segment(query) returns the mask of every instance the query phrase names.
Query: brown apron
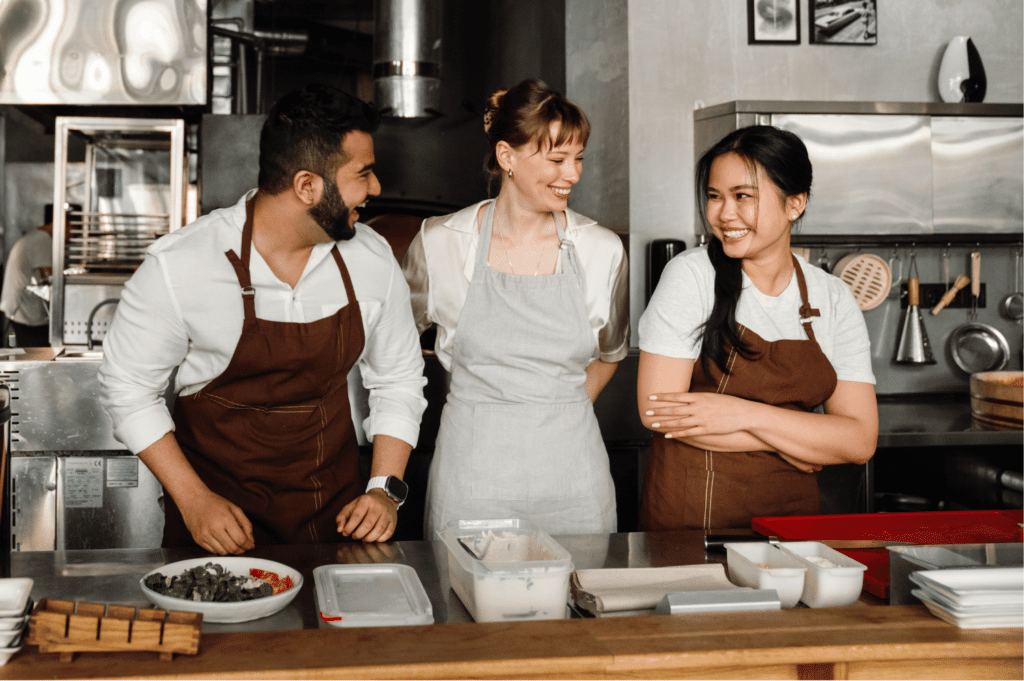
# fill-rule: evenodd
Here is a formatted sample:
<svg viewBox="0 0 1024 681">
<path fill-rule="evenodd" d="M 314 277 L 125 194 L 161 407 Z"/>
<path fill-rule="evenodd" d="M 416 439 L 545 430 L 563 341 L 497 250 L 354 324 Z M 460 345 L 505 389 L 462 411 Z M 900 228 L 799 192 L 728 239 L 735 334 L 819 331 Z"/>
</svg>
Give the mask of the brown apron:
<svg viewBox="0 0 1024 681">
<path fill-rule="evenodd" d="M 253 219 L 253 201 L 249 201 L 242 239 L 242 256 L 226 252 L 239 280 L 244 311 L 243 329 L 232 358 L 224 372 L 197 393 L 177 399 L 174 410 L 175 436 L 189 462 L 209 488 L 241 507 L 253 525 L 255 543 L 326 543 L 346 540 L 337 532 L 336 517 L 342 507 L 363 492 L 358 467 L 358 448 L 348 399 L 347 374 L 364 348 L 364 331 L 359 307 L 349 274 L 336 245 L 331 251 L 342 277 L 349 304 L 333 315 L 307 324 L 258 320 L 249 268 Z M 166 496 L 163 546 L 196 546 L 170 495 Z"/>
<path fill-rule="evenodd" d="M 816 476 L 812 473 L 803 473 L 773 453 L 762 451 L 738 452 L 711 452 L 656 435 L 649 454 L 641 499 L 640 530 L 751 528 L 751 517 L 814 514 L 819 513 L 819 497 Z M 788 409 L 810 411 L 830 397 L 837 384 L 836 372 L 816 342 L 809 318 L 821 315 L 809 305 L 805 279 L 798 263 L 794 260 L 802 305 L 799 314 L 809 340 L 784 340 L 768 342 L 740 324 L 740 336 L 756 353 L 753 359 L 748 360 L 731 348 L 728 357 L 729 374 L 725 375 L 712 363 L 710 377 L 704 372 L 700 360 L 694 363 L 690 392 L 717 392 Z"/>
</svg>

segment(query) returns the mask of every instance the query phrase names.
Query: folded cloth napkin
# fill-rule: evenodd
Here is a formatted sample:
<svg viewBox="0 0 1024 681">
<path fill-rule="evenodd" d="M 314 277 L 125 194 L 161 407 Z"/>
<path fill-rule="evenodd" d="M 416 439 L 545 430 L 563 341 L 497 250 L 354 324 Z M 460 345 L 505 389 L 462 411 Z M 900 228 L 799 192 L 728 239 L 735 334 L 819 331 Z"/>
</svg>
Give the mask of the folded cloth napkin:
<svg viewBox="0 0 1024 681">
<path fill-rule="evenodd" d="M 625 611 L 653 609 L 667 593 L 683 591 L 708 591 L 738 588 L 726 578 L 723 564 L 708 564 L 655 568 L 627 568 L 578 570 L 573 573 L 570 580 L 570 591 L 576 605 L 596 615 Z"/>
</svg>

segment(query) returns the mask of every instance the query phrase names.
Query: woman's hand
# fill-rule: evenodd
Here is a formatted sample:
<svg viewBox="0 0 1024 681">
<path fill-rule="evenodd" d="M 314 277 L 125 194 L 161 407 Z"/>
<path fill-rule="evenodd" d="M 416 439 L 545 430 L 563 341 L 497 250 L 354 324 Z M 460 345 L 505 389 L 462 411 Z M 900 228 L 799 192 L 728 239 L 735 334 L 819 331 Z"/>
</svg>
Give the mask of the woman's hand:
<svg viewBox="0 0 1024 681">
<path fill-rule="evenodd" d="M 676 392 L 649 395 L 649 406 L 644 415 L 651 420 L 651 427 L 663 432 L 667 438 L 730 434 L 748 429 L 752 422 L 752 416 L 759 404 L 733 396 L 711 393 Z"/>
</svg>

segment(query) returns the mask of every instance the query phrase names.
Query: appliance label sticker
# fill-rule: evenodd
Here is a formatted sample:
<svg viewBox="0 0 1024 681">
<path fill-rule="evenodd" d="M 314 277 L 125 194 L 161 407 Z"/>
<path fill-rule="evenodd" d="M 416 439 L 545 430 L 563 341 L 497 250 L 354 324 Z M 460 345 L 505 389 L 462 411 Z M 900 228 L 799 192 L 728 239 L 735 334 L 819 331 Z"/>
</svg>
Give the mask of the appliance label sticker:
<svg viewBox="0 0 1024 681">
<path fill-rule="evenodd" d="M 138 458 L 133 456 L 129 457 L 111 457 L 106 460 L 107 465 L 106 470 L 106 487 L 138 487 L 139 474 L 138 473 L 138 466 L 139 462 Z"/>
<path fill-rule="evenodd" d="M 103 477 L 104 469 L 102 457 L 67 457 L 66 462 L 66 470 L 64 492 L 64 502 L 65 508 L 101 508 L 103 500 Z"/>
</svg>

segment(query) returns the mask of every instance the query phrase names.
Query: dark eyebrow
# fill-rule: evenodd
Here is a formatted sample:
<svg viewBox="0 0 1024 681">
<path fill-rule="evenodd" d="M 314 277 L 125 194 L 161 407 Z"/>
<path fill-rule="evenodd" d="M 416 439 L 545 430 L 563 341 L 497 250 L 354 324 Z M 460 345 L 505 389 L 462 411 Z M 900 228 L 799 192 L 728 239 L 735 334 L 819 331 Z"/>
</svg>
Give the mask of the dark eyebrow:
<svg viewBox="0 0 1024 681">
<path fill-rule="evenodd" d="M 731 191 L 734 191 L 742 189 L 757 189 L 757 185 L 746 184 L 738 185 L 731 188 Z"/>
<path fill-rule="evenodd" d="M 375 163 L 371 163 L 366 165 L 361 169 L 359 170 L 357 174 L 364 174 L 368 172 L 368 171 L 373 172 L 375 165 Z"/>
</svg>

